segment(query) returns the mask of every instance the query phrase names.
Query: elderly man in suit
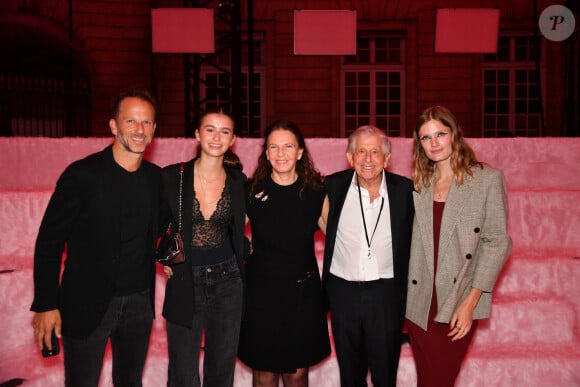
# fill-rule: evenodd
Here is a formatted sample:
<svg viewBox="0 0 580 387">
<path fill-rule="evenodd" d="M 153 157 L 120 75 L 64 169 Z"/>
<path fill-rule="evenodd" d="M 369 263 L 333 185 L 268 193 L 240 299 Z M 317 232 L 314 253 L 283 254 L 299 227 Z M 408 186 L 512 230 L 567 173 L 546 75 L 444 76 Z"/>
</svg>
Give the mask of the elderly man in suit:
<svg viewBox="0 0 580 387">
<path fill-rule="evenodd" d="M 413 185 L 409 179 L 386 171 L 391 156 L 390 143 L 384 132 L 373 126 L 361 126 L 349 137 L 347 158 L 353 169 L 338 172 L 326 178 L 327 193 L 322 218 L 326 236 L 322 281 L 327 295 L 331 314 L 331 322 L 342 386 L 365 386 L 368 370 L 375 387 L 386 386 L 395 386 L 402 339 L 402 330 L 405 312 L 408 267 L 414 210 L 412 197 Z"/>
<path fill-rule="evenodd" d="M 153 309 L 155 272 L 155 244 L 158 233 L 158 216 L 161 193 L 161 174 L 158 166 L 143 160 L 145 150 L 152 141 L 156 126 L 154 101 L 145 91 L 133 90 L 120 94 L 113 102 L 109 125 L 114 138 L 113 144 L 68 166 L 60 177 L 42 220 L 36 243 L 34 258 L 34 299 L 31 310 L 35 312 L 33 323 L 35 337 L 40 348 L 44 344 L 51 350 L 51 332 L 63 338 L 65 375 L 65 386 L 98 386 L 107 340 L 111 340 L 113 356 L 113 383 L 118 386 L 140 386 L 148 347 L 154 313 Z M 62 253 L 66 250 L 66 259 L 61 277 Z"/>
</svg>

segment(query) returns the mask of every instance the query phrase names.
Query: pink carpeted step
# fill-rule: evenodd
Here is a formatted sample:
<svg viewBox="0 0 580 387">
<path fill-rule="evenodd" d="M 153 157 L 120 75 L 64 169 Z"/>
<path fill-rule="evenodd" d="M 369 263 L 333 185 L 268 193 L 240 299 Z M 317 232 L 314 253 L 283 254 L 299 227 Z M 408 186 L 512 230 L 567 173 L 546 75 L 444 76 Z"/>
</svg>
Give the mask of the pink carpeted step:
<svg viewBox="0 0 580 387">
<path fill-rule="evenodd" d="M 514 295 L 525 294 L 546 296 L 555 295 L 577 299 L 580 294 L 580 281 L 574 280 L 580 277 L 580 256 L 564 255 L 557 252 L 547 252 L 540 254 L 536 251 L 515 252 L 510 256 L 496 284 L 495 293 L 503 295 Z"/>
<path fill-rule="evenodd" d="M 576 253 L 580 252 L 580 205 L 580 190 L 576 189 L 567 190 L 509 191 L 509 208 L 508 231 L 513 241 L 515 250 L 525 249 L 531 251 L 571 251 Z"/>
<path fill-rule="evenodd" d="M 554 345 L 474 345 L 468 354 L 458 379 L 456 387 L 508 387 L 515 386 L 538 387 L 552 386 L 565 387 L 577 387 L 580 383 L 580 377 L 577 371 L 580 367 L 580 352 L 577 345 L 568 344 Z M 31 387 L 54 387 L 63 385 L 62 365 L 49 365 L 46 359 L 32 361 L 30 372 L 23 375 L 19 368 L 12 368 L 12 373 L 2 373 L 5 381 L 9 377 L 21 377 L 27 380 L 25 385 Z M 331 357 L 309 371 L 310 386 L 325 387 L 339 387 L 338 368 L 335 357 Z M 149 355 L 144 374 L 144 387 L 156 387 L 166 385 L 167 364 L 167 358 Z M 414 387 L 416 382 L 416 373 L 411 348 L 405 344 L 402 349 L 397 382 L 397 387 Z M 238 361 L 236 369 L 234 387 L 247 387 L 251 385 L 251 371 Z M 100 387 L 111 387 L 111 358 L 107 356 L 103 368 Z"/>
<path fill-rule="evenodd" d="M 580 385 L 580 347 L 577 341 L 568 343 L 546 344 L 533 343 L 527 344 L 473 345 L 469 352 L 458 379 L 456 387 L 508 387 L 515 386 L 538 387 L 552 386 L 565 387 L 576 387 Z"/>
<path fill-rule="evenodd" d="M 503 296 L 497 297 L 493 307 L 493 315 L 487 328 L 484 323 L 474 342 L 459 380 L 458 387 L 495 386 L 511 386 L 542 387 L 548 385 L 569 387 L 577 385 L 580 366 L 579 342 L 573 335 L 571 311 L 565 309 L 566 301 L 556 296 L 541 298 L 534 295 L 527 298 L 519 298 Z M 63 378 L 62 356 L 43 360 L 32 339 L 31 322 L 32 314 L 28 309 L 32 296 L 31 266 L 27 265 L 13 272 L 0 275 L 0 297 L 3 301 L 3 313 L 11 318 L 3 318 L 0 324 L 4 345 L 0 353 L 0 381 L 16 378 L 27 379 L 26 385 L 31 387 L 61 386 Z M 158 316 L 155 322 L 144 378 L 144 387 L 156 387 L 165 384 L 167 366 L 166 343 L 163 318 Z M 336 357 L 332 356 L 310 371 L 311 385 L 323 387 L 339 387 Z M 403 345 L 397 386 L 413 386 L 416 378 L 414 364 L 409 346 Z M 250 386 L 251 371 L 238 362 L 235 387 Z M 110 386 L 110 354 L 107 354 L 100 386 Z M 158 309 L 162 301 L 163 282 L 159 273 L 156 302 Z M 7 260 L 3 258 L 2 263 L 6 264 Z"/>
<path fill-rule="evenodd" d="M 0 191 L 0 221 L 0 235 L 2 235 L 2 242 L 0 245 L 0 257 L 5 257 L 30 259 L 34 253 L 34 246 L 41 220 L 47 205 L 50 198 L 51 192 L 45 191 Z"/>
<path fill-rule="evenodd" d="M 580 281 L 576 280 L 580 275 L 580 255 L 564 255 L 558 251 L 547 252 L 531 251 L 521 251 L 513 254 L 509 259 L 496 285 L 496 296 L 536 298 L 557 297 L 567 300 L 575 312 L 576 320 L 575 331 L 580 332 L 580 303 L 578 299 L 580 292 Z"/>
<path fill-rule="evenodd" d="M 490 319 L 482 320 L 474 338 L 476 344 L 546 344 L 553 344 L 568 343 L 576 339 L 576 314 L 574 304 L 564 298 L 556 296 L 540 297 L 523 295 L 519 297 L 497 297 L 494 301 L 492 307 L 492 315 Z"/>
</svg>

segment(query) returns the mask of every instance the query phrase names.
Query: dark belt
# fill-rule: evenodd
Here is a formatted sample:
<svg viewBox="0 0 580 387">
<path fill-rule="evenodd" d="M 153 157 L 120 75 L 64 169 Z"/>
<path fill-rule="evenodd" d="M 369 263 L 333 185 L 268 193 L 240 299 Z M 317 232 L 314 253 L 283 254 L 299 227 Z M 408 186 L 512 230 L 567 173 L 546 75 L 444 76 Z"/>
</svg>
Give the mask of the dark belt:
<svg viewBox="0 0 580 387">
<path fill-rule="evenodd" d="M 369 286 L 375 284 L 382 280 L 379 279 L 377 280 L 365 281 L 352 281 L 346 280 L 340 277 L 338 277 L 330 273 L 329 272 L 329 277 L 333 278 L 347 284 L 351 286 L 358 286 L 356 287 Z"/>
</svg>

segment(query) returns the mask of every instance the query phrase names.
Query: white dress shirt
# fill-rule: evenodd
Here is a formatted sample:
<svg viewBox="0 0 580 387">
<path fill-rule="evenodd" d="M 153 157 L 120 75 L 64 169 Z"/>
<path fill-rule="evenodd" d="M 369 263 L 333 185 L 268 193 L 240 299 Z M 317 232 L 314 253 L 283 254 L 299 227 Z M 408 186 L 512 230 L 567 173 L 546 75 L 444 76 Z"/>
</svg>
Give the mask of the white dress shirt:
<svg viewBox="0 0 580 387">
<path fill-rule="evenodd" d="M 371 204 L 369 192 L 365 188 L 360 187 L 360 196 L 356 180 L 356 173 L 353 173 L 353 177 L 340 215 L 334 251 L 329 273 L 349 281 L 371 281 L 383 278 L 394 278 L 392 240 L 390 212 L 384 171 L 378 197 Z M 366 233 L 371 244 L 369 248 L 365 234 L 365 228 L 362 217 L 360 197 L 362 198 L 362 204 L 366 225 Z M 381 211 L 381 200 L 384 199 L 384 204 Z"/>
</svg>

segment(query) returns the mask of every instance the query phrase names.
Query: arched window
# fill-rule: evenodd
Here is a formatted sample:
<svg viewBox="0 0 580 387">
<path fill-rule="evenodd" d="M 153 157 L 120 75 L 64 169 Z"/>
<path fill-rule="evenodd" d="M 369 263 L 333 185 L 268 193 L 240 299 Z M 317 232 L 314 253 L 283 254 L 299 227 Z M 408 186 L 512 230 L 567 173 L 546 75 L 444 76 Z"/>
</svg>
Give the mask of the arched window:
<svg viewBox="0 0 580 387">
<path fill-rule="evenodd" d="M 0 22 L 0 50 L 4 59 L 0 62 L 0 136 L 36 136 L 55 137 L 74 136 L 87 137 L 91 135 L 90 122 L 90 85 L 88 71 L 78 55 L 69 47 L 66 31 L 52 22 L 30 15 L 14 14 Z"/>
</svg>

